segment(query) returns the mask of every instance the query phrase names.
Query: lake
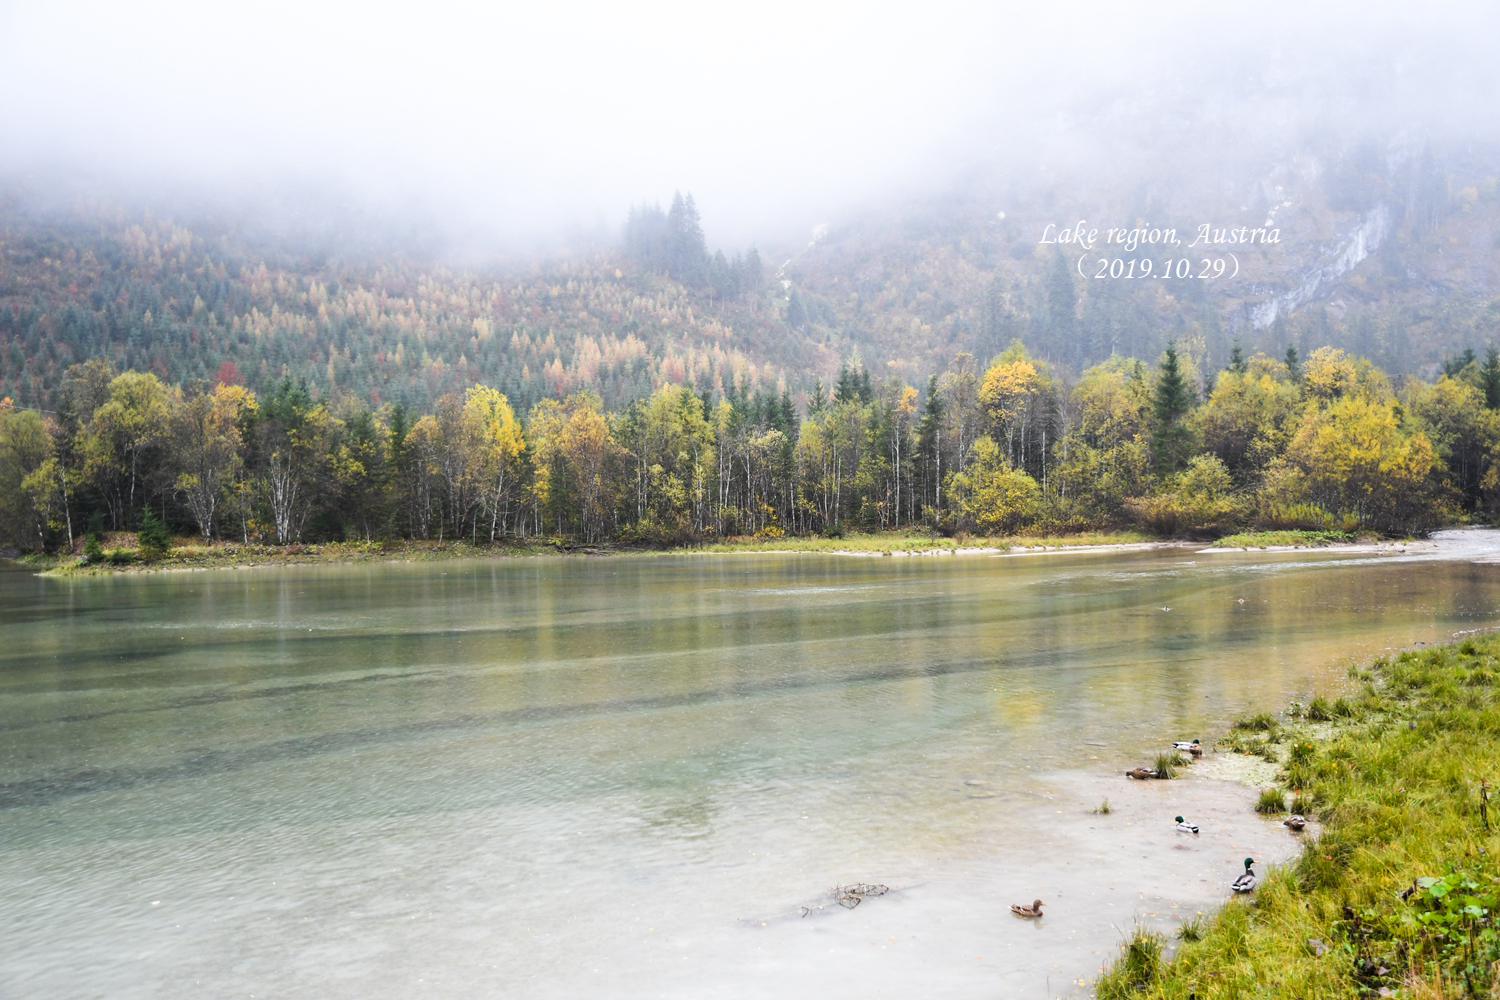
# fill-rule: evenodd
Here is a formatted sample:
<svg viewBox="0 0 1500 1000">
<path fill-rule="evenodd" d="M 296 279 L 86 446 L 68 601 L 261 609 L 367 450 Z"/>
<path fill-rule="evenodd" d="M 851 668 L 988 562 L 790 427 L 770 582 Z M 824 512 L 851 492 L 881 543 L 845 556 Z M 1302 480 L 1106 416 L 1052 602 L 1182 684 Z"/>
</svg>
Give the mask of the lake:
<svg viewBox="0 0 1500 1000">
<path fill-rule="evenodd" d="M 1222 901 L 1243 857 L 1287 858 L 1295 839 L 1248 810 L 1255 791 L 1200 778 L 1135 784 L 1120 774 L 1179 738 L 1215 738 L 1237 714 L 1347 688 L 1347 666 L 1383 651 L 1500 625 L 1500 539 L 1467 529 L 1404 552 L 1199 553 L 1188 549 L 996 557 L 867 558 L 800 554 L 665 555 L 308 567 L 67 579 L 0 571 L 0 995 L 8 997 L 766 997 L 796 990 L 893 997 L 1047 996 L 1079 992 L 1134 920 L 1167 928 Z M 856 881 L 890 888 L 846 910 L 829 890 Z M 1186 808 L 1205 828 L 1198 838 L 1172 835 L 1171 815 Z M 1013 919 L 1008 903 L 1047 900 L 1042 921 Z"/>
</svg>

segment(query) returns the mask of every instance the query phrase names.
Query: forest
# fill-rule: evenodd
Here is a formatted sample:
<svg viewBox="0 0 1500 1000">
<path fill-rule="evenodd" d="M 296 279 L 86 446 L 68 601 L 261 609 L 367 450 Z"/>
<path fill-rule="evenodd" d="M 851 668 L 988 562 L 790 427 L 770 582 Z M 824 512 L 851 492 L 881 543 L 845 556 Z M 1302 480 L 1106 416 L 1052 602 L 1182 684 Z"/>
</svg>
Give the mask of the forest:
<svg viewBox="0 0 1500 1000">
<path fill-rule="evenodd" d="M 720 395 L 670 383 L 610 410 L 591 389 L 539 400 L 521 412 L 496 388 L 479 384 L 441 395 L 428 413 L 390 402 L 374 409 L 351 395 L 318 400 L 304 381 L 284 376 L 259 394 L 229 378 L 169 384 L 153 372 L 117 371 L 98 358 L 68 367 L 51 414 L 0 401 L 0 542 L 17 550 L 97 551 L 102 532 L 140 530 L 142 540 L 187 534 L 203 541 L 290 545 L 311 540 L 454 539 L 487 543 L 542 537 L 593 545 L 675 545 L 715 539 L 911 529 L 947 534 L 1063 533 L 1130 525 L 1165 535 L 1209 537 L 1246 527 L 1416 535 L 1464 518 L 1489 516 L 1500 501 L 1500 354 L 1453 356 L 1434 381 L 1392 377 L 1368 361 L 1324 345 L 1302 359 L 1294 345 L 1279 359 L 1233 349 L 1226 368 L 1200 381 L 1171 344 L 1153 361 L 1113 357 L 1070 379 L 1017 342 L 985 364 L 963 352 L 919 387 L 846 362 L 830 385 L 817 380 L 804 409 L 789 394 L 730 383 Z"/>
<path fill-rule="evenodd" d="M 762 248 L 713 249 L 691 193 L 629 210 L 616 240 L 511 258 L 455 261 L 414 239 L 326 238 L 321 229 L 269 235 L 236 218 L 158 212 L 84 200 L 50 208 L 0 189 L 0 395 L 45 411 L 58 411 L 65 370 L 89 359 L 156 375 L 166 383 L 234 381 L 265 397 L 288 376 L 337 409 L 346 395 L 375 411 L 392 402 L 422 413 L 479 382 L 501 391 L 516 409 L 590 390 L 613 412 L 670 384 L 715 396 L 785 391 L 807 413 L 815 380 L 831 381 L 849 359 L 919 387 L 960 353 L 991 359 L 1018 338 L 1067 379 L 1115 356 L 1155 359 L 1170 340 L 1199 382 L 1228 364 L 1232 345 L 1277 356 L 1292 344 L 1304 356 L 1329 345 L 1374 362 L 1395 378 L 1414 373 L 1432 381 L 1443 359 L 1500 339 L 1500 279 L 1494 251 L 1500 236 L 1500 178 L 1493 159 L 1454 151 L 1399 150 L 1385 157 L 1357 148 L 1304 151 L 1322 172 L 1311 182 L 1287 167 L 1260 178 L 1243 206 L 1169 188 L 1112 191 L 957 189 L 944 196 L 861 213 Z M 1204 217 L 1263 220 L 1274 213 L 1284 244 L 1245 251 L 1241 280 L 1093 280 L 1037 239 L 1057 219 L 1155 220 L 1187 232 Z"/>
</svg>

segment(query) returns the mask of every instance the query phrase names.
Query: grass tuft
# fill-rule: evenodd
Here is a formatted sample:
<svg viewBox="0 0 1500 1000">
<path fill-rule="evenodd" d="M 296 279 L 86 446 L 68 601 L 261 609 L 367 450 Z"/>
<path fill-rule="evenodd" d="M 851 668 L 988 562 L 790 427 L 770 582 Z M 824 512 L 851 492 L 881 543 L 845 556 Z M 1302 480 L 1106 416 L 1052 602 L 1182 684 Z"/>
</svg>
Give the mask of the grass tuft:
<svg viewBox="0 0 1500 1000">
<path fill-rule="evenodd" d="M 1333 717 L 1333 708 L 1327 700 L 1321 697 L 1313 697 L 1306 710 L 1306 720 L 1314 722 L 1323 722 L 1330 721 Z"/>
<path fill-rule="evenodd" d="M 1182 942 L 1196 942 L 1202 940 L 1207 930 L 1207 922 L 1202 916 L 1197 916 L 1183 923 L 1176 934 Z"/>
<path fill-rule="evenodd" d="M 1233 729 L 1253 732 L 1258 731 L 1269 733 L 1277 728 L 1276 720 L 1270 713 L 1263 712 L 1235 721 Z"/>
<path fill-rule="evenodd" d="M 1109 800 L 1106 798 L 1101 801 L 1100 805 L 1093 810 L 1093 813 L 1099 815 L 1108 815 L 1112 812 Z"/>
<path fill-rule="evenodd" d="M 1176 777 L 1177 769 L 1187 764 L 1177 752 L 1157 754 L 1154 766 L 1158 779 L 1171 779 Z"/>
<path fill-rule="evenodd" d="M 1278 788 L 1263 789 L 1255 806 L 1256 812 L 1264 814 L 1277 814 L 1286 812 L 1286 803 L 1285 796 L 1282 790 Z"/>
<path fill-rule="evenodd" d="M 1121 1000 L 1134 996 L 1158 983 L 1164 965 L 1163 956 L 1165 939 L 1158 933 L 1137 927 L 1123 945 L 1120 959 L 1096 984 L 1096 996 L 1101 1000 Z"/>
</svg>

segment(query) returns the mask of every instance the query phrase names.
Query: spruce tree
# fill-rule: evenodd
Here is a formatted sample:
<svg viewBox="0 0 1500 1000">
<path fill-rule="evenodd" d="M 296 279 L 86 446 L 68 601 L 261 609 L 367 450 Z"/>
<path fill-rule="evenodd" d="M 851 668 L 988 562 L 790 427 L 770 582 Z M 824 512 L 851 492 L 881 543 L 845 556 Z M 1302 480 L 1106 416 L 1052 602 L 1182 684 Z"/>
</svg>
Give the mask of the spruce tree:
<svg viewBox="0 0 1500 1000">
<path fill-rule="evenodd" d="M 1195 400 L 1195 393 L 1182 372 L 1174 342 L 1168 343 L 1160 366 L 1153 398 L 1153 414 L 1155 424 L 1152 435 L 1152 450 L 1153 464 L 1158 475 L 1165 477 L 1182 470 L 1190 456 L 1191 436 L 1185 420 Z"/>
<path fill-rule="evenodd" d="M 1495 346 L 1491 345 L 1488 350 L 1484 364 L 1481 369 L 1481 382 L 1484 394 L 1486 408 L 1493 410 L 1500 409 L 1500 352 Z"/>
<path fill-rule="evenodd" d="M 793 329 L 802 330 L 807 326 L 808 316 L 796 288 L 794 286 L 790 291 L 786 316 L 787 325 Z"/>
<path fill-rule="evenodd" d="M 838 379 L 835 386 L 834 403 L 841 404 L 857 401 L 859 397 L 859 385 L 857 375 L 848 363 L 841 366 Z"/>
<path fill-rule="evenodd" d="M 754 292 L 759 290 L 763 282 L 762 263 L 759 253 L 756 247 L 752 245 L 745 254 L 743 269 L 742 287 L 747 291 Z"/>
<path fill-rule="evenodd" d="M 143 560 L 152 561 L 165 557 L 170 548 L 170 538 L 165 526 L 149 506 L 143 513 L 137 537 L 140 556 Z"/>
<path fill-rule="evenodd" d="M 1072 276 L 1072 268 L 1060 251 L 1054 255 L 1053 268 L 1047 284 L 1048 329 L 1053 338 L 1052 348 L 1063 353 L 1071 350 L 1076 330 L 1077 295 Z"/>
<path fill-rule="evenodd" d="M 1232 345 L 1229 362 L 1225 370 L 1239 374 L 1245 374 L 1248 370 L 1248 366 L 1243 354 L 1242 347 L 1237 339 Z"/>
<path fill-rule="evenodd" d="M 1286 350 L 1284 361 L 1289 374 L 1293 381 L 1300 381 L 1301 375 L 1299 356 L 1295 345 L 1289 345 Z"/>
<path fill-rule="evenodd" d="M 924 409 L 917 428 L 919 458 L 923 468 L 923 484 L 921 505 L 926 506 L 930 498 L 932 508 L 936 511 L 940 503 L 941 449 L 940 433 L 943 415 L 943 405 L 936 373 L 930 376 L 926 389 Z"/>
<path fill-rule="evenodd" d="M 708 256 L 698 211 L 691 194 L 685 196 L 677 192 L 667 216 L 667 246 L 669 275 L 685 285 L 694 286 L 702 284 L 706 276 Z"/>
</svg>

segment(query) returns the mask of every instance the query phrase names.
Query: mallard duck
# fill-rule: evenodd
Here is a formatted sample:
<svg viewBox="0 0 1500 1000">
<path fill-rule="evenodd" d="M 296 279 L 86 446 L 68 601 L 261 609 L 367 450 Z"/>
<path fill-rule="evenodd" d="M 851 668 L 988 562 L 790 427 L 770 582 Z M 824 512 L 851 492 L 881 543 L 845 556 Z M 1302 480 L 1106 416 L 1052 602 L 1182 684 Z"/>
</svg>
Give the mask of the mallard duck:
<svg viewBox="0 0 1500 1000">
<path fill-rule="evenodd" d="M 1187 823 L 1183 816 L 1175 816 L 1176 829 L 1181 832 L 1199 834 L 1199 827 L 1193 824 Z"/>
<path fill-rule="evenodd" d="M 1301 832 L 1305 827 L 1306 821 L 1303 816 L 1294 814 L 1288 817 L 1283 823 L 1286 827 L 1295 832 Z"/>
<path fill-rule="evenodd" d="M 1152 779 L 1156 777 L 1156 771 L 1142 767 L 1138 767 L 1125 772 L 1126 777 L 1142 780 Z"/>
<path fill-rule="evenodd" d="M 1201 756 L 1204 751 L 1198 739 L 1195 739 L 1190 742 L 1186 741 L 1177 741 L 1172 744 L 1173 749 L 1180 752 L 1186 752 L 1195 757 Z"/>
<path fill-rule="evenodd" d="M 1257 877 L 1253 871 L 1252 866 L 1255 862 L 1250 858 L 1246 858 L 1244 863 L 1245 872 L 1235 879 L 1231 886 L 1232 891 L 1236 893 L 1248 893 L 1256 889 Z"/>
<path fill-rule="evenodd" d="M 1038 918 L 1044 915 L 1040 912 L 1045 904 L 1042 900 L 1037 899 L 1029 907 L 1021 904 L 1013 904 L 1009 907 L 1013 913 L 1019 916 L 1029 918 Z"/>
</svg>

